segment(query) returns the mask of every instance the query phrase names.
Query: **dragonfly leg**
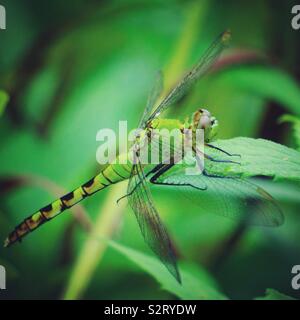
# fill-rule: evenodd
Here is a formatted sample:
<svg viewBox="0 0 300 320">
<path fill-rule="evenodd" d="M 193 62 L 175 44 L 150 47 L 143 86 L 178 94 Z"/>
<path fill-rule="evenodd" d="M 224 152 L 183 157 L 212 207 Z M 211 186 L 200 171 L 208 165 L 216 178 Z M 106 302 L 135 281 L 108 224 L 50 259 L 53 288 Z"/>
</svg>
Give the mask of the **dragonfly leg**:
<svg viewBox="0 0 300 320">
<path fill-rule="evenodd" d="M 150 178 L 150 182 L 155 184 L 157 182 L 157 184 L 161 184 L 156 181 L 158 180 L 158 179 L 162 174 L 166 172 L 172 167 L 173 167 L 174 163 L 171 163 L 169 164 L 164 165 L 162 163 L 154 175 Z"/>
<path fill-rule="evenodd" d="M 229 156 L 237 156 L 241 157 L 241 155 L 239 154 L 232 154 L 220 148 L 208 143 L 205 144 L 205 145 L 211 148 L 219 151 L 224 153 L 225 154 Z"/>
<path fill-rule="evenodd" d="M 203 153 L 195 148 L 193 146 L 193 150 L 196 157 L 198 163 L 201 163 L 199 156 L 199 153 L 204 157 L 209 160 L 213 162 L 226 163 L 232 163 L 241 165 L 241 163 L 239 162 L 234 161 L 230 160 L 222 160 L 216 159 L 211 156 L 204 153 Z"/>
<path fill-rule="evenodd" d="M 132 190 L 128 193 L 118 199 L 116 199 L 118 200 L 116 201 L 118 205 L 119 203 L 119 202 L 125 198 L 127 198 L 127 197 L 132 195 L 140 184 L 141 184 L 142 181 L 139 181 L 138 185 L 137 183 L 136 186 L 132 189 L 134 190 Z"/>
<path fill-rule="evenodd" d="M 223 176 L 221 175 L 208 173 L 206 169 L 203 169 L 202 174 L 207 177 L 214 178 L 222 178 L 229 179 L 233 177 L 227 176 Z"/>
<path fill-rule="evenodd" d="M 206 154 L 203 156 L 209 160 L 213 162 L 228 163 L 232 163 L 241 165 L 241 163 L 239 162 L 234 161 L 230 160 L 222 160 L 216 159 Z"/>
<path fill-rule="evenodd" d="M 161 169 L 156 172 L 154 176 L 151 177 L 150 182 L 153 184 L 159 185 L 176 186 L 187 186 L 195 188 L 203 191 L 207 189 L 207 185 L 203 188 L 197 187 L 189 183 L 175 183 L 161 182 L 157 181 L 161 175 L 168 171 L 174 164 L 175 163 L 172 163 L 161 167 Z"/>
<path fill-rule="evenodd" d="M 119 203 L 122 199 L 127 198 L 127 197 L 132 195 L 139 186 L 140 185 L 142 181 L 138 181 L 140 182 L 133 188 L 134 189 L 117 200 L 117 204 L 119 204 Z M 145 175 L 145 177 L 148 177 L 150 174 L 155 172 L 161 169 L 164 165 L 165 164 L 158 164 L 157 166 Z"/>
</svg>

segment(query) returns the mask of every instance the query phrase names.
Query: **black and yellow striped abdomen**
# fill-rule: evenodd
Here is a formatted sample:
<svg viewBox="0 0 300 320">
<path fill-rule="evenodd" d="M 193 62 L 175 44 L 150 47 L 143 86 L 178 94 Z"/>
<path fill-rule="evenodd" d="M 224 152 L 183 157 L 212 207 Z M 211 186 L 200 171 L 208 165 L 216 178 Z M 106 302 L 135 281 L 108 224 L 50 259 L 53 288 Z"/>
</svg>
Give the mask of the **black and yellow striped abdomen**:
<svg viewBox="0 0 300 320">
<path fill-rule="evenodd" d="M 7 247 L 16 242 L 19 241 L 28 234 L 46 222 L 57 216 L 65 210 L 71 207 L 90 195 L 107 187 L 112 184 L 128 179 L 130 175 L 132 164 L 118 164 L 118 158 L 115 164 L 111 164 L 96 176 L 73 191 L 65 195 L 48 205 L 44 207 L 32 215 L 23 220 L 23 222 L 16 226 L 14 230 L 9 235 L 5 241 L 4 246 Z"/>
</svg>

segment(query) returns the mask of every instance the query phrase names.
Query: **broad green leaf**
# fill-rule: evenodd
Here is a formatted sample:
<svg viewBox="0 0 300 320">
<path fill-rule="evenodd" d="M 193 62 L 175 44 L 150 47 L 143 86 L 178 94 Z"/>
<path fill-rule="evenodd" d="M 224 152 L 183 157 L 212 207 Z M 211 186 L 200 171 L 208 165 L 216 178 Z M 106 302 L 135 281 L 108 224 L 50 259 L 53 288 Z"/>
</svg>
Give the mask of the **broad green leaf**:
<svg viewBox="0 0 300 320">
<path fill-rule="evenodd" d="M 9 96 L 4 91 L 0 90 L 0 117 L 4 111 L 5 108 L 9 100 Z"/>
<path fill-rule="evenodd" d="M 300 181 L 300 153 L 297 151 L 280 144 L 264 139 L 257 139 L 241 137 L 225 140 L 219 140 L 213 143 L 215 145 L 232 154 L 239 154 L 241 157 L 236 156 L 228 157 L 221 153 L 213 151 L 213 153 L 209 147 L 206 151 L 220 159 L 224 158 L 239 162 L 241 164 L 213 164 L 213 168 L 214 172 L 222 174 L 236 174 L 244 176 L 242 177 L 261 176 L 267 176 L 276 179 L 287 179 L 296 181 Z"/>
<path fill-rule="evenodd" d="M 238 88 L 252 93 L 258 96 L 275 101 L 283 105 L 287 109 L 293 113 L 300 115 L 300 88 L 291 76 L 278 69 L 267 67 L 258 66 L 258 67 L 250 66 L 252 67 L 245 67 L 234 69 L 224 73 L 220 78 L 228 84 L 231 83 Z"/>
<path fill-rule="evenodd" d="M 296 300 L 296 299 L 287 295 L 281 293 L 276 290 L 272 289 L 267 289 L 266 292 L 265 296 L 256 298 L 256 300 Z"/>
<path fill-rule="evenodd" d="M 293 127 L 293 132 L 298 149 L 300 152 L 300 118 L 292 115 L 285 115 L 280 118 L 280 122 L 288 122 L 292 123 Z"/>
<path fill-rule="evenodd" d="M 154 278 L 162 285 L 162 288 L 182 299 L 192 299 L 211 300 L 228 299 L 217 288 L 216 284 L 209 274 L 205 270 L 198 267 L 190 267 L 186 265 L 181 267 L 180 271 L 182 278 L 182 284 L 179 284 L 171 275 L 163 265 L 162 263 L 155 258 L 130 248 L 124 246 L 110 240 L 110 246 L 122 254 L 152 276 Z"/>
</svg>

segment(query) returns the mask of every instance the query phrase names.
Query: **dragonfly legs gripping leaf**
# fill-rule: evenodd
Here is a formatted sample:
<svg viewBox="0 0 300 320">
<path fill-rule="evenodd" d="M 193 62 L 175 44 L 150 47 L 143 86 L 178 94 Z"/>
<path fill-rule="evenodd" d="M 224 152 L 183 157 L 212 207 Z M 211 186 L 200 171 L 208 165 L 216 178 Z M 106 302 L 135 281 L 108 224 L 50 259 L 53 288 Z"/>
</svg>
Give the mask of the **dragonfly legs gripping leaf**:
<svg viewBox="0 0 300 320">
<path fill-rule="evenodd" d="M 197 151 L 198 149 L 197 150 L 194 146 L 193 149 L 193 151 L 195 156 L 196 156 L 197 161 L 199 164 L 200 169 L 203 169 L 200 164 L 201 162 L 199 157 L 199 153 L 204 157 L 209 160 L 213 162 L 226 163 L 231 163 L 241 165 L 241 163 L 239 162 L 234 161 L 230 160 L 224 160 L 216 159 L 211 156 L 201 152 L 202 151 Z M 212 148 L 214 149 L 217 148 L 217 150 L 219 150 L 225 153 L 226 154 L 231 155 L 225 151 L 221 149 L 213 146 Z M 212 146 L 210 145 L 209 145 L 210 147 Z"/>
<path fill-rule="evenodd" d="M 203 191 L 207 189 L 207 187 L 202 188 L 194 186 L 189 183 L 175 183 L 161 182 L 157 181 L 159 178 L 161 176 L 174 166 L 174 163 L 170 163 L 172 164 L 164 165 L 159 171 L 158 170 L 152 178 L 151 176 L 150 182 L 153 184 L 159 185 L 176 186 L 182 186 L 180 187 L 187 186 L 192 187 Z"/>
<path fill-rule="evenodd" d="M 208 173 L 206 169 L 203 169 L 202 174 L 207 177 L 212 178 L 224 178 L 224 176 L 219 175 L 215 174 Z M 225 177 L 227 178 L 228 178 L 230 177 Z"/>
<path fill-rule="evenodd" d="M 241 157 L 241 155 L 239 154 L 232 154 L 220 148 L 208 143 L 205 144 L 205 145 L 211 148 L 219 151 L 224 153 L 225 154 L 229 156 L 234 156 Z"/>
<path fill-rule="evenodd" d="M 236 161 L 228 160 L 222 160 L 216 159 L 206 154 L 205 153 L 205 158 L 206 158 L 211 161 L 214 162 L 225 163 L 229 163 L 241 165 L 241 163 Z"/>
<path fill-rule="evenodd" d="M 230 160 L 222 160 L 216 159 L 206 154 L 205 157 L 209 160 L 213 162 L 225 163 L 229 163 L 241 165 L 241 163 L 239 162 L 234 161 Z"/>
</svg>

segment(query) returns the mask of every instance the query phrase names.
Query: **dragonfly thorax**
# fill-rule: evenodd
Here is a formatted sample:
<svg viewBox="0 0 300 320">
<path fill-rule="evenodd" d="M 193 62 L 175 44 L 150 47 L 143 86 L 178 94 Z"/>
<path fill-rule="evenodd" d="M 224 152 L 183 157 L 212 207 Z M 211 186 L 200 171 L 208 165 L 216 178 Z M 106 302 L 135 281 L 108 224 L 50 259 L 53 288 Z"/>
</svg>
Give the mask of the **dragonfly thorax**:
<svg viewBox="0 0 300 320">
<path fill-rule="evenodd" d="M 208 142 L 213 140 L 217 133 L 218 126 L 218 122 L 216 118 L 213 116 L 211 114 L 208 110 L 204 109 L 201 108 L 192 114 L 192 124 L 191 122 L 192 130 L 194 131 L 198 129 L 200 129 L 204 130 L 204 138 L 205 142 Z"/>
</svg>

